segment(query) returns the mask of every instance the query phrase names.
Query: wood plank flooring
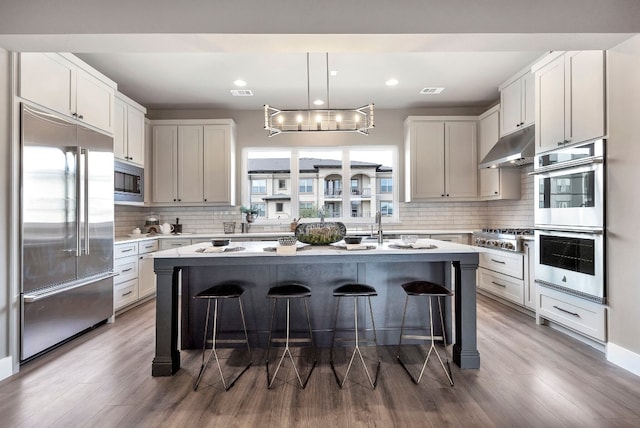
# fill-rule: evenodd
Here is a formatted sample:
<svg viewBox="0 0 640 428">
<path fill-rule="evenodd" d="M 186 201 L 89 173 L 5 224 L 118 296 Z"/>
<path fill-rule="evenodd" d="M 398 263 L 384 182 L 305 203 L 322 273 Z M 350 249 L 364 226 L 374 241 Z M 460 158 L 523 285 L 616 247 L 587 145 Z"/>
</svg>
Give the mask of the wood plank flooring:
<svg viewBox="0 0 640 428">
<path fill-rule="evenodd" d="M 377 390 L 368 387 L 362 369 L 356 364 L 343 390 L 338 388 L 328 362 L 328 349 L 321 350 L 318 364 L 305 390 L 300 390 L 286 360 L 273 389 L 267 390 L 263 351 L 255 350 L 253 365 L 229 392 L 224 391 L 213 365 L 208 368 L 197 392 L 191 390 L 200 365 L 200 352 L 182 351 L 182 368 L 174 377 L 151 378 L 151 361 L 153 357 L 155 302 L 151 301 L 119 316 L 114 324 L 103 326 L 22 367 L 20 373 L 0 382 L 0 427 L 180 427 L 195 426 L 230 427 L 640 427 L 640 378 L 607 362 L 602 353 L 547 327 L 535 326 L 534 319 L 479 295 L 478 320 L 478 344 L 481 355 L 481 370 L 462 370 L 452 365 L 455 387 L 450 387 L 436 359 L 430 360 L 421 385 L 414 385 L 395 359 L 395 347 L 381 348 L 382 366 Z M 416 347 L 403 348 L 408 360 L 419 364 L 421 358 Z M 234 371 L 235 354 L 231 354 L 229 370 Z"/>
</svg>

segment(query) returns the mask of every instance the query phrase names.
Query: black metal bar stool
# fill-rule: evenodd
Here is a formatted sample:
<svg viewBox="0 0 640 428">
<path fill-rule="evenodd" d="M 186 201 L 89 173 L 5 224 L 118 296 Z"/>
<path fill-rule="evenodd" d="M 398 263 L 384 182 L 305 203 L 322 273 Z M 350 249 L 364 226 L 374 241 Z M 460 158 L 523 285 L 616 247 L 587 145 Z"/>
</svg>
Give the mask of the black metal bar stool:
<svg viewBox="0 0 640 428">
<path fill-rule="evenodd" d="M 204 374 L 206 368 L 212 356 L 214 356 L 217 364 L 221 380 L 225 391 L 229 390 L 241 376 L 252 364 L 251 351 L 249 343 L 241 296 L 245 290 L 237 284 L 232 282 L 226 282 L 211 287 L 197 294 L 193 299 L 207 299 L 207 307 L 203 343 L 202 364 L 193 389 L 196 390 Z M 218 319 L 218 307 L 220 299 L 237 299 L 239 304 L 240 314 L 242 319 L 244 335 L 244 339 L 217 339 Z M 246 343 L 249 359 L 248 365 L 228 384 L 225 379 L 219 359 L 216 345 L 220 343 Z M 212 341 L 212 347 L 208 356 L 205 361 L 205 356 L 207 344 L 207 334 L 208 330 L 210 309 L 212 299 L 214 302 L 213 325 L 211 343 Z"/>
<path fill-rule="evenodd" d="M 317 360 L 316 350 L 311 327 L 308 304 L 308 300 L 311 295 L 311 291 L 309 287 L 303 284 L 294 282 L 288 282 L 270 288 L 267 294 L 267 298 L 273 299 L 273 305 L 266 358 L 267 383 L 269 388 L 271 388 L 286 355 L 288 355 L 290 359 L 300 386 L 304 389 L 315 367 Z M 308 338 L 291 338 L 290 305 L 291 299 L 302 299 L 304 305 L 309 336 Z M 310 343 L 313 349 L 314 357 L 312 366 L 304 381 L 302 379 L 290 350 L 290 343 Z M 278 300 L 286 300 L 286 330 L 284 338 L 273 338 L 273 325 L 276 312 L 276 305 Z M 284 343 L 284 348 L 272 377 L 270 376 L 269 365 L 269 357 L 272 343 Z"/>
<path fill-rule="evenodd" d="M 330 357 L 330 364 L 337 382 L 341 389 L 348 378 L 356 353 L 358 355 L 371 386 L 375 389 L 377 384 L 381 361 L 377 349 L 377 337 L 371 301 L 371 296 L 378 296 L 374 287 L 365 284 L 355 283 L 349 283 L 334 289 L 333 296 L 337 298 L 336 308 L 335 312 Z M 354 343 L 354 349 L 352 353 L 343 379 L 341 380 L 335 368 L 334 361 L 334 351 L 336 339 L 337 320 L 340 306 L 340 300 L 344 297 L 354 297 L 354 327 L 355 337 L 352 339 L 338 339 L 344 341 L 350 341 Z M 374 378 L 372 378 L 367 367 L 360 349 L 360 344 L 369 341 L 360 339 L 359 335 L 358 320 L 358 297 L 366 297 L 367 299 L 370 311 L 377 361 L 376 373 Z"/>
<path fill-rule="evenodd" d="M 440 285 L 426 281 L 414 281 L 402 284 L 406 296 L 399 342 L 397 350 L 397 358 L 399 362 L 412 379 L 414 383 L 418 384 L 421 380 L 430 356 L 433 351 L 437 357 L 451 385 L 454 386 L 450 365 L 445 332 L 444 317 L 442 311 L 441 298 L 454 295 L 451 291 Z M 404 333 L 406 315 L 409 296 L 424 296 L 428 297 L 429 307 L 429 335 L 409 335 Z M 406 366 L 402 361 L 400 355 L 400 348 L 403 338 L 408 339 L 430 341 L 430 346 L 418 377 L 414 377 Z M 434 336 L 432 298 L 437 298 L 439 312 L 442 332 L 441 336 Z M 446 367 L 435 346 L 435 341 L 440 339 L 443 341 L 446 359 Z"/>
</svg>

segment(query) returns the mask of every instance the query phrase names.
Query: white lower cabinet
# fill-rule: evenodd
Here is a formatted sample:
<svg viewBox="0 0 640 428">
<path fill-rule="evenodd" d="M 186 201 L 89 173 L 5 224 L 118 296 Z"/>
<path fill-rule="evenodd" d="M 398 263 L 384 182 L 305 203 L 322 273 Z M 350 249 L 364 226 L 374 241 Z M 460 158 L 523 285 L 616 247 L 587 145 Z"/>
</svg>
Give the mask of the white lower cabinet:
<svg viewBox="0 0 640 428">
<path fill-rule="evenodd" d="M 523 280 L 482 268 L 483 269 L 479 269 L 478 278 L 479 276 L 478 287 L 480 288 L 512 302 L 522 305 L 524 293 L 523 292 Z"/>
<path fill-rule="evenodd" d="M 525 303 L 525 297 L 529 288 L 529 278 L 525 273 L 525 254 L 518 252 L 513 252 L 490 249 L 483 248 L 479 256 L 479 266 L 477 276 L 477 288 L 519 306 L 528 307 Z"/>
<path fill-rule="evenodd" d="M 114 244 L 114 270 L 117 274 L 114 280 L 114 310 L 117 311 L 127 307 L 155 293 L 155 274 L 153 268 L 153 258 L 151 253 L 158 250 L 158 239 L 129 243 Z"/>
<path fill-rule="evenodd" d="M 538 286 L 536 295 L 537 297 L 537 308 L 536 317 L 538 324 L 542 324 L 546 320 L 550 320 L 579 333 L 598 340 L 604 342 L 606 341 L 606 306 L 596 303 L 552 289 L 542 286 Z"/>
</svg>

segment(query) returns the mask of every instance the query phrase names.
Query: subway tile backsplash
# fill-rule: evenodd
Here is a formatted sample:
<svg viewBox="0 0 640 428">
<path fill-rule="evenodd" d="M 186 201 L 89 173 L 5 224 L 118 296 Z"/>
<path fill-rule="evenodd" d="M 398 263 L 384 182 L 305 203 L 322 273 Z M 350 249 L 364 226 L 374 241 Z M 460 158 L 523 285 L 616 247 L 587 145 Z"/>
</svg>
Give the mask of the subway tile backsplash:
<svg viewBox="0 0 640 428">
<path fill-rule="evenodd" d="M 385 225 L 385 230 L 416 229 L 459 229 L 477 230 L 484 227 L 533 227 L 533 177 L 527 174 L 533 169 L 529 166 L 521 169 L 521 200 L 513 200 L 472 202 L 424 202 L 400 203 L 399 212 L 400 223 Z M 236 232 L 240 232 L 242 216 L 237 207 L 143 207 L 115 205 L 115 236 L 124 236 L 137 227 L 143 228 L 147 217 L 152 213 L 156 214 L 161 222 L 175 223 L 176 217 L 183 226 L 183 233 L 223 233 L 223 222 L 235 222 Z M 283 222 L 282 224 L 265 226 L 252 225 L 251 231 L 289 231 L 289 222 Z M 359 227 L 365 230 L 364 224 Z"/>
</svg>

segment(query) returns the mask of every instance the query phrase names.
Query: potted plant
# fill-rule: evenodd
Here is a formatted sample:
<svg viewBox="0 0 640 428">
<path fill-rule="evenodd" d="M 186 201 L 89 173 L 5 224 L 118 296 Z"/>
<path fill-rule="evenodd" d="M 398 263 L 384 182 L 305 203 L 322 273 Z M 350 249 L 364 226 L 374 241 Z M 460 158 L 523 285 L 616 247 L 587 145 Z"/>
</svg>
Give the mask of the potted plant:
<svg viewBox="0 0 640 428">
<path fill-rule="evenodd" d="M 256 205 L 252 205 L 249 207 L 245 207 L 244 205 L 240 207 L 240 211 L 245 214 L 246 214 L 246 220 L 248 223 L 252 223 L 258 215 L 259 211 L 258 207 Z"/>
</svg>

